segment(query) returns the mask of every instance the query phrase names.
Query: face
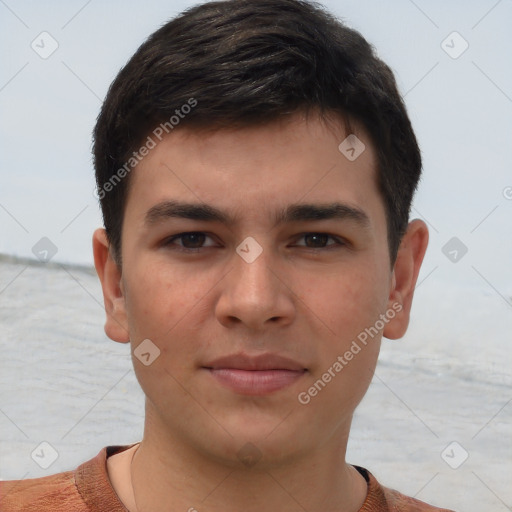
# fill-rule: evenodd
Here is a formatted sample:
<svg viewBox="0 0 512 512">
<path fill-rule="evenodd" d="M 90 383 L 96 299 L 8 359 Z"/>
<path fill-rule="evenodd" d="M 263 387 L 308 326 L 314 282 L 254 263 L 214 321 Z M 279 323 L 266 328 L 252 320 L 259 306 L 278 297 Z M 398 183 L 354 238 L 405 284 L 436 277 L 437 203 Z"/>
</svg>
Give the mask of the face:
<svg viewBox="0 0 512 512">
<path fill-rule="evenodd" d="M 107 334 L 117 341 L 131 342 L 133 352 L 145 339 L 146 364 L 133 355 L 134 370 L 147 398 L 146 422 L 156 433 L 224 461 L 236 461 L 245 450 L 254 451 L 269 464 L 345 442 L 353 412 L 366 391 L 374 371 L 383 330 L 392 330 L 401 315 L 395 276 L 390 266 L 384 205 L 377 188 L 375 152 L 363 130 L 355 133 L 367 148 L 352 162 L 337 148 L 348 134 L 313 117 L 307 121 L 298 115 L 288 120 L 259 127 L 205 134 L 184 128 L 168 135 L 132 170 L 122 233 L 122 272 L 119 276 L 119 291 L 107 319 Z M 130 335 L 119 334 L 121 324 Z"/>
</svg>

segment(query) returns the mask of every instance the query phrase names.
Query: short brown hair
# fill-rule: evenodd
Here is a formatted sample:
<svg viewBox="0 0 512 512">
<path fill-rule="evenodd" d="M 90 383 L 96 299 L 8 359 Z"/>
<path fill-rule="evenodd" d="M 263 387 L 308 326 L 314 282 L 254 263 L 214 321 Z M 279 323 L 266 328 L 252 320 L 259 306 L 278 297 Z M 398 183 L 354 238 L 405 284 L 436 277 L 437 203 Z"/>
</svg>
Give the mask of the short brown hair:
<svg viewBox="0 0 512 512">
<path fill-rule="evenodd" d="M 421 174 L 421 155 L 411 124 L 391 70 L 375 53 L 371 45 L 356 31 L 347 27 L 318 4 L 301 0 L 227 0 L 209 2 L 190 8 L 164 25 L 147 39 L 119 73 L 111 85 L 94 128 L 94 159 L 97 185 L 107 236 L 117 262 L 121 265 L 121 232 L 129 180 L 127 163 L 148 135 L 157 127 L 176 128 L 198 126 L 217 128 L 261 124 L 301 111 L 317 110 L 322 114 L 340 114 L 343 120 L 360 122 L 371 138 L 378 160 L 378 184 L 386 210 L 390 259 L 394 263 L 399 245 L 408 223 L 411 202 Z"/>
</svg>

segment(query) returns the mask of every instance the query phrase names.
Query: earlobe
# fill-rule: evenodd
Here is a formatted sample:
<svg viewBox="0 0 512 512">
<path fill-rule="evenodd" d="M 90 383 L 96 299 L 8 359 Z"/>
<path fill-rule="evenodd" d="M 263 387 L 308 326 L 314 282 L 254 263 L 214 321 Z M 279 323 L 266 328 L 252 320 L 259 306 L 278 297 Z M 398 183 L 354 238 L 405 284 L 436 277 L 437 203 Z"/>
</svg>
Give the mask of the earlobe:
<svg viewBox="0 0 512 512">
<path fill-rule="evenodd" d="M 113 258 L 110 250 L 110 246 L 106 234 L 105 229 L 99 228 L 93 233 L 93 252 L 96 271 L 101 283 L 104 301 L 104 305 L 106 314 L 105 332 L 110 339 L 122 343 L 130 342 L 126 311 L 125 299 L 121 283 L 121 273 L 117 264 Z"/>
<path fill-rule="evenodd" d="M 407 331 L 414 292 L 422 262 L 428 245 L 428 228 L 423 221 L 417 219 L 409 223 L 408 228 L 401 242 L 393 270 L 392 279 L 388 301 L 388 308 L 393 309 L 396 313 L 384 329 L 383 336 L 390 339 L 397 339 L 402 337 Z"/>
</svg>

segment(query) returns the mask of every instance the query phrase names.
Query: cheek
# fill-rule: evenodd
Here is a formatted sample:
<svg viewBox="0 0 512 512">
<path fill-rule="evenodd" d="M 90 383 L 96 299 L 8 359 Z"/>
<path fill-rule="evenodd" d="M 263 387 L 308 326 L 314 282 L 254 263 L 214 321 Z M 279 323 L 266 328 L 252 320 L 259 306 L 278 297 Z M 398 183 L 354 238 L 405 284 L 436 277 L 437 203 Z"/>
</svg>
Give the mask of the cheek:
<svg viewBox="0 0 512 512">
<path fill-rule="evenodd" d="M 182 272 L 171 272 L 167 266 L 145 266 L 141 265 L 138 272 L 131 272 L 129 280 L 126 284 L 126 301 L 132 347 L 132 356 L 136 377 L 141 387 L 148 398 L 171 408 L 170 397 L 175 401 L 186 400 L 188 395 L 184 390 L 190 388 L 188 380 L 195 363 L 195 359 L 201 339 L 196 333 L 205 320 L 199 317 L 202 302 L 207 300 L 206 290 L 201 290 L 200 278 L 187 276 Z M 148 339 L 158 348 L 158 356 L 147 366 L 138 359 L 135 351 L 141 342 Z"/>
<path fill-rule="evenodd" d="M 310 282 L 304 282 L 305 292 L 299 295 L 308 310 L 314 313 L 313 318 L 316 318 L 328 337 L 336 341 L 337 348 L 342 348 L 344 343 L 355 338 L 362 330 L 373 325 L 387 304 L 387 296 L 384 280 L 375 278 L 376 274 L 371 267 L 364 265 L 360 269 L 352 267 L 344 274 L 342 270 L 335 275 L 329 276 L 321 280 L 316 279 L 314 287 Z"/>
<path fill-rule="evenodd" d="M 149 266 L 140 265 L 138 272 L 131 272 L 129 281 L 126 285 L 126 304 L 129 321 L 131 341 L 136 345 L 147 338 L 153 341 L 161 351 L 162 355 L 193 351 L 197 337 L 193 333 L 199 329 L 205 319 L 198 316 L 207 312 L 204 305 L 208 300 L 208 280 L 198 275 L 192 276 L 170 269 L 168 265 L 160 266 L 155 265 Z"/>
<path fill-rule="evenodd" d="M 372 278 L 371 272 L 357 272 L 352 271 L 350 275 L 339 277 L 335 280 L 327 281 L 317 288 L 311 289 L 311 300 L 308 305 L 321 318 L 311 329 L 317 334 L 318 360 L 311 370 L 311 374 L 303 389 L 303 399 L 310 399 L 320 422 L 334 429 L 352 413 L 365 394 L 372 379 L 379 354 L 381 335 L 372 329 L 386 305 L 385 288 Z M 333 406 L 341 412 L 336 418 L 332 416 Z"/>
</svg>

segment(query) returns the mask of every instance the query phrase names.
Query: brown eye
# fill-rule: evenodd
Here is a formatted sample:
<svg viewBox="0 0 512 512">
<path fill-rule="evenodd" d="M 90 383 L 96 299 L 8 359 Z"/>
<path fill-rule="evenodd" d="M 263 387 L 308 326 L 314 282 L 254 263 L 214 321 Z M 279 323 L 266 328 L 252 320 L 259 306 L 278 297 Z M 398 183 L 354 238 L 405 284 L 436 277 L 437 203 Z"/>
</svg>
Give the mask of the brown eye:
<svg viewBox="0 0 512 512">
<path fill-rule="evenodd" d="M 306 234 L 305 236 L 304 234 L 304 239 L 311 242 L 309 245 L 306 241 L 306 246 L 314 248 L 323 247 L 327 244 L 328 239 L 330 238 L 329 235 L 323 234 Z"/>
<path fill-rule="evenodd" d="M 193 251 L 214 246 L 215 244 L 211 237 L 202 232 L 188 232 L 175 235 L 162 242 L 164 246 L 179 250 L 188 250 Z M 213 241 L 205 245 L 207 238 Z"/>
<path fill-rule="evenodd" d="M 181 235 L 182 245 L 187 248 L 197 248 L 202 246 L 206 237 L 203 233 L 188 233 Z"/>
<path fill-rule="evenodd" d="M 343 241 L 338 238 L 333 236 L 326 233 L 303 233 L 301 237 L 305 242 L 305 244 L 296 244 L 301 247 L 305 247 L 311 249 L 328 249 L 335 248 L 341 246 L 346 245 Z M 328 243 L 330 238 L 334 243 Z"/>
</svg>

